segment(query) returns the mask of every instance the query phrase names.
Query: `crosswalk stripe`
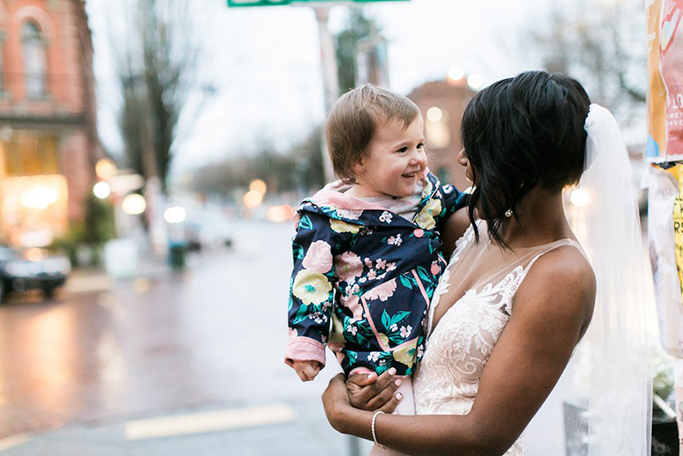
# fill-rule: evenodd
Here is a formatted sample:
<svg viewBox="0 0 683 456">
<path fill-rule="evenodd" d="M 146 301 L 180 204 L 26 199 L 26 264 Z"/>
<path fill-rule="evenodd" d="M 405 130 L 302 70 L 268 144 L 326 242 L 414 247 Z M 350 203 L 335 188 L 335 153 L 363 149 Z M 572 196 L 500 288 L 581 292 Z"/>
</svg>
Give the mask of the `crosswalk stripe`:
<svg viewBox="0 0 683 456">
<path fill-rule="evenodd" d="M 177 436 L 219 431 L 253 427 L 274 424 L 280 424 L 296 420 L 298 415 L 294 409 L 285 403 L 278 403 L 262 406 L 249 408 L 220 410 L 129 421 L 125 425 L 125 435 L 127 440 L 135 440 Z"/>
<path fill-rule="evenodd" d="M 14 448 L 22 445 L 29 442 L 33 439 L 33 435 L 26 433 L 21 434 L 17 434 L 0 440 L 0 452 Z"/>
</svg>

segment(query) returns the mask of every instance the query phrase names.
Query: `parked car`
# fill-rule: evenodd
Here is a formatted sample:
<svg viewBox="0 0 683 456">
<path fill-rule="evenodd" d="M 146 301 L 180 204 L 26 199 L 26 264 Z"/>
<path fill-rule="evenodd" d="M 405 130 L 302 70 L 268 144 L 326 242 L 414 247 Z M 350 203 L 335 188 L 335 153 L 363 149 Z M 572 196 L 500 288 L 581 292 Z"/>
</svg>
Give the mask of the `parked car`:
<svg viewBox="0 0 683 456">
<path fill-rule="evenodd" d="M 46 250 L 35 248 L 20 250 L 0 245 L 0 301 L 4 300 L 9 292 L 18 291 L 26 291 L 32 289 L 40 289 L 46 297 L 51 297 L 56 289 L 65 284 L 67 277 L 71 270 L 71 264 L 66 256 L 51 253 Z"/>
<path fill-rule="evenodd" d="M 196 219 L 185 223 L 185 231 L 184 233 L 187 244 L 188 250 L 197 252 L 204 250 L 211 250 L 224 247 L 232 247 L 233 240 L 232 235 L 232 230 L 228 221 L 223 219 Z"/>
</svg>

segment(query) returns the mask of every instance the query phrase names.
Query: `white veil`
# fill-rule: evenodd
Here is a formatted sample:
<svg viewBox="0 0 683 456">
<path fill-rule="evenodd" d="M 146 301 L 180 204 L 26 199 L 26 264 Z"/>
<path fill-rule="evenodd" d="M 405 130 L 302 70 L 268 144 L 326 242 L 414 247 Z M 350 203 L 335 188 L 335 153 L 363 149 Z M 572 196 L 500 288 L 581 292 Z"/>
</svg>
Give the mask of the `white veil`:
<svg viewBox="0 0 683 456">
<path fill-rule="evenodd" d="M 588 385 L 588 434 L 584 439 L 590 456 L 641 456 L 650 454 L 651 404 L 651 380 L 644 348 L 646 340 L 646 317 L 645 306 L 648 302 L 645 278 L 649 273 L 642 240 L 634 179 L 627 150 L 615 119 L 608 110 L 592 103 L 585 125 L 588 135 L 586 149 L 586 169 L 578 186 L 587 196 L 587 204 L 579 207 L 573 228 L 587 255 L 595 272 L 597 281 L 597 296 L 594 314 L 586 336 L 577 349 L 589 362 Z"/>
</svg>

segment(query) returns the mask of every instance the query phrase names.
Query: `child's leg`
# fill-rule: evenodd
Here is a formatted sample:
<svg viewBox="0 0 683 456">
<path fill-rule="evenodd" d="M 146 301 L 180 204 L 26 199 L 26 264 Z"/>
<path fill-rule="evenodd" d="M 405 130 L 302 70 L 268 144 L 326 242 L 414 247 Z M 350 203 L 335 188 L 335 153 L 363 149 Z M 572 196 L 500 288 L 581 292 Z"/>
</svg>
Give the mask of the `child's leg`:
<svg viewBox="0 0 683 456">
<path fill-rule="evenodd" d="M 415 415 L 415 407 L 412 384 L 412 377 L 408 376 L 404 377 L 400 377 L 402 382 L 397 391 L 403 393 L 403 398 L 393 413 L 403 415 Z M 380 449 L 378 446 L 374 445 L 371 450 L 368 456 L 406 456 L 402 453 L 389 449 Z M 378 438 L 380 444 L 382 441 L 381 434 Z"/>
</svg>

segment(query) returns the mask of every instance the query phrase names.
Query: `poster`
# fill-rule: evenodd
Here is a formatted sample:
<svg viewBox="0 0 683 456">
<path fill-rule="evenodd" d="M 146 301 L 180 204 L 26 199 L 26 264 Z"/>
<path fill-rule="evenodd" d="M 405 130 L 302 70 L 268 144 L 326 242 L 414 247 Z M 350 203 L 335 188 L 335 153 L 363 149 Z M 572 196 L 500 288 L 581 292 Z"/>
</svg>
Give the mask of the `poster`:
<svg viewBox="0 0 683 456">
<path fill-rule="evenodd" d="M 647 105 L 648 115 L 647 157 L 652 162 L 659 163 L 683 160 L 683 29 L 680 25 L 683 14 L 683 0 L 650 0 L 647 5 L 648 37 L 647 49 L 649 89 Z"/>
</svg>

